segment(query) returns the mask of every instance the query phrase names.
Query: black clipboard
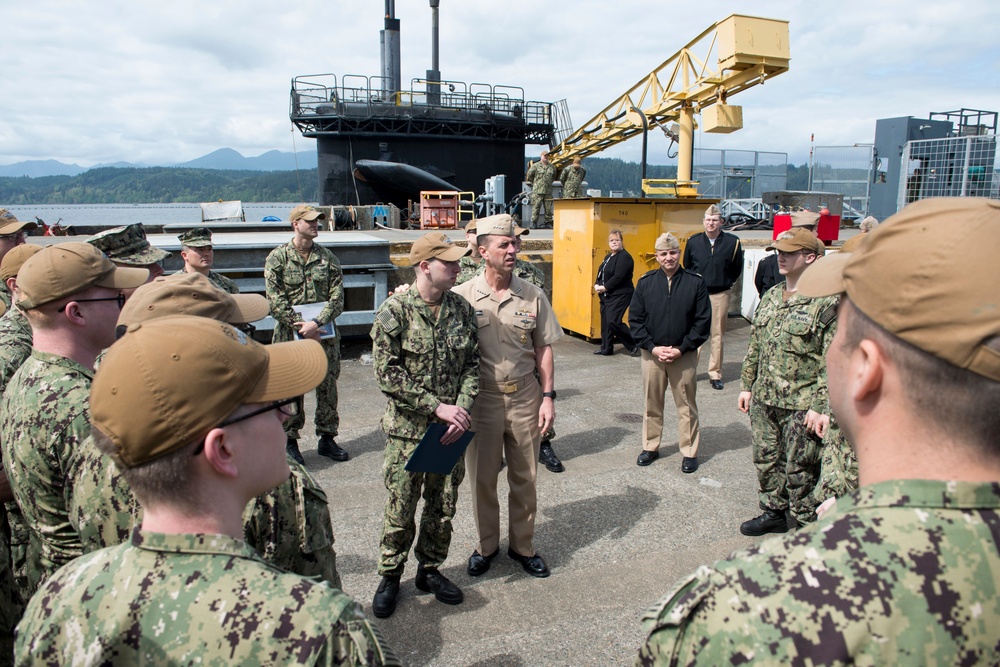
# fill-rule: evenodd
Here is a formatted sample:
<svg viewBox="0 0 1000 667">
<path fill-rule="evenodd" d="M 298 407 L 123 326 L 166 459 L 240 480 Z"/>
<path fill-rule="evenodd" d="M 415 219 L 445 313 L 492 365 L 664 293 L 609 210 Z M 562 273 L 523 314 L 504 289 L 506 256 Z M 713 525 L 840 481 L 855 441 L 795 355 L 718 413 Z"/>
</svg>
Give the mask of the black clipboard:
<svg viewBox="0 0 1000 667">
<path fill-rule="evenodd" d="M 407 471 L 414 472 L 433 473 L 443 475 L 450 474 L 458 460 L 462 455 L 476 433 L 472 431 L 467 431 L 455 442 L 449 445 L 441 445 L 441 439 L 447 431 L 447 425 L 439 423 L 432 423 L 405 465 Z"/>
</svg>

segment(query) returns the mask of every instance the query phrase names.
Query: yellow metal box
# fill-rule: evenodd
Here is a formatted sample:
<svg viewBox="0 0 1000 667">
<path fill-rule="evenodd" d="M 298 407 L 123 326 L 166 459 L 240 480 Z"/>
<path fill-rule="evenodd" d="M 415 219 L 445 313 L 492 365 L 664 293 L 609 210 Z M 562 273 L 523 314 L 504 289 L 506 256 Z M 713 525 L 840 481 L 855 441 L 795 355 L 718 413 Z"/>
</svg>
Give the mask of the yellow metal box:
<svg viewBox="0 0 1000 667">
<path fill-rule="evenodd" d="M 552 287 L 552 304 L 561 326 L 565 329 L 591 339 L 600 338 L 599 300 L 593 289 L 599 268 L 609 250 L 607 240 L 609 233 L 616 229 L 621 231 L 625 248 L 635 261 L 634 284 L 647 271 L 659 268 L 654 255 L 655 240 L 661 233 L 671 232 L 680 240 L 682 252 L 690 236 L 703 230 L 704 210 L 718 199 L 692 198 L 676 199 L 593 198 L 591 199 L 555 200 L 554 212 Z"/>
<path fill-rule="evenodd" d="M 742 107 L 736 105 L 716 104 L 701 110 L 703 131 L 711 133 L 730 133 L 742 129 L 743 125 L 742 114 Z"/>
<path fill-rule="evenodd" d="M 786 69 L 790 58 L 788 21 L 771 19 L 734 14 L 719 23 L 717 28 L 719 65 L 722 69 L 741 70 L 759 65 L 763 59 L 774 65 L 783 65 Z"/>
</svg>

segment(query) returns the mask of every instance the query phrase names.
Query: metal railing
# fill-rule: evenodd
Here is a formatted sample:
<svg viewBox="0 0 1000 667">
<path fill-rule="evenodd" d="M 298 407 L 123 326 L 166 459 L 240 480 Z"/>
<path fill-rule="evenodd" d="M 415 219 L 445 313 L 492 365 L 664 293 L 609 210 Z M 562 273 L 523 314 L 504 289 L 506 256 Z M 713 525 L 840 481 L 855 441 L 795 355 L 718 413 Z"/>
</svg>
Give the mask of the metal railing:
<svg viewBox="0 0 1000 667">
<path fill-rule="evenodd" d="M 292 119 L 306 121 L 310 117 L 343 115 L 349 112 L 353 114 L 374 115 L 389 112 L 393 109 L 436 109 L 486 114 L 506 120 L 531 124 L 547 124 L 553 121 L 550 103 L 524 100 L 524 90 L 520 87 L 446 80 L 438 82 L 417 78 L 411 80 L 409 90 L 386 93 L 386 79 L 380 76 L 344 75 L 339 81 L 334 73 L 296 76 L 292 81 L 289 112 Z"/>
</svg>

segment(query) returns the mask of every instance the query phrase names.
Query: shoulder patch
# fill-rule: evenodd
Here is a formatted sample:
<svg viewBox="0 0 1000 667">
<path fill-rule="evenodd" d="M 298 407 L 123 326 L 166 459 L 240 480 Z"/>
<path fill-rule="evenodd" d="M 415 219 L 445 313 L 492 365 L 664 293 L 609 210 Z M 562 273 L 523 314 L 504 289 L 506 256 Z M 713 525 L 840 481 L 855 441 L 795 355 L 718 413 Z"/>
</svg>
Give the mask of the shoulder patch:
<svg viewBox="0 0 1000 667">
<path fill-rule="evenodd" d="M 397 332 L 401 329 L 401 325 L 395 318 L 388 308 L 381 308 L 377 313 L 375 317 L 377 323 L 387 334 L 393 334 Z"/>
<path fill-rule="evenodd" d="M 836 319 L 838 304 L 835 302 L 826 308 L 819 316 L 819 321 L 822 325 L 827 326 Z"/>
</svg>

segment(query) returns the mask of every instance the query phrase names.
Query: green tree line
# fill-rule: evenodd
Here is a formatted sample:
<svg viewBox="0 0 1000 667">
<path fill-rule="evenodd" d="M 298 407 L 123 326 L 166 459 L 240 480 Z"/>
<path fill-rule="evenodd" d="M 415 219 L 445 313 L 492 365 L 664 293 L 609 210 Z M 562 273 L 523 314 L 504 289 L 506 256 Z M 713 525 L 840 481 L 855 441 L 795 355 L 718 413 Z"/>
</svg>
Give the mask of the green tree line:
<svg viewBox="0 0 1000 667">
<path fill-rule="evenodd" d="M 249 202 L 300 201 L 319 201 L 317 170 L 258 172 L 164 167 L 132 168 L 105 167 L 89 170 L 77 176 L 23 177 L 0 177 L 0 203 L 7 205 L 145 203 L 196 203 L 221 199 Z M 605 197 L 612 191 L 620 191 L 627 197 L 641 196 L 641 165 L 616 158 L 592 158 L 584 160 L 589 188 L 600 189 Z M 808 183 L 808 167 L 789 165 L 787 190 L 806 190 Z M 670 165 L 647 165 L 647 178 L 676 178 L 676 167 Z"/>
<path fill-rule="evenodd" d="M 0 201 L 7 205 L 138 203 L 196 203 L 220 199 L 253 202 L 294 201 L 318 201 L 318 170 L 263 172 L 161 167 L 141 168 L 106 167 L 89 170 L 77 176 L 25 177 L 0 177 Z"/>
</svg>

